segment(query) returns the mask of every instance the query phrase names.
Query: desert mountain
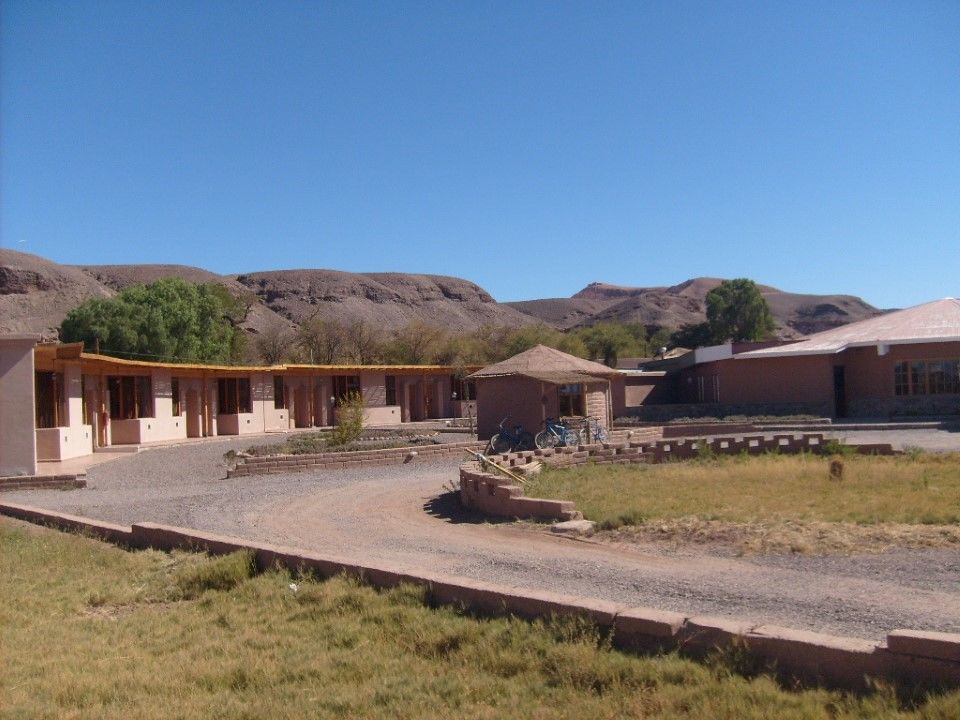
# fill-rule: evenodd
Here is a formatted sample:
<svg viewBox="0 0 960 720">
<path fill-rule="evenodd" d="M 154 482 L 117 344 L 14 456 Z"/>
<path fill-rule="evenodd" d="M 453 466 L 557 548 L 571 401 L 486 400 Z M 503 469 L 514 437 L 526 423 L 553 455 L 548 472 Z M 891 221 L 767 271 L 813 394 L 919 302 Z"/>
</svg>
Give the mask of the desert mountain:
<svg viewBox="0 0 960 720">
<path fill-rule="evenodd" d="M 47 337 L 57 337 L 57 329 L 68 311 L 88 299 L 109 297 L 116 294 L 79 268 L 57 264 L 38 256 L 0 248 L 0 333 L 39 333 Z"/>
<path fill-rule="evenodd" d="M 462 279 L 443 276 L 399 273 L 353 273 L 331 270 L 312 270 L 302 269 L 241 274 L 235 277 L 238 282 L 257 295 L 267 307 L 298 324 L 312 317 L 347 322 L 362 320 L 387 331 L 401 328 L 411 322 L 420 321 L 456 331 L 468 331 L 484 325 L 515 326 L 537 322 L 534 318 L 497 302 L 478 285 Z"/>
<path fill-rule="evenodd" d="M 222 276 L 197 267 L 178 265 L 127 265 L 63 266 L 40 257 L 11 250 L 0 250 L 0 332 L 39 332 L 51 338 L 68 311 L 88 298 L 109 297 L 127 286 L 173 276 L 195 282 L 219 282 L 250 306 L 244 327 L 254 335 L 275 327 L 290 328 L 314 317 L 347 323 L 363 320 L 387 334 L 417 320 L 455 331 L 469 331 L 484 325 L 515 326 L 539 322 L 563 329 L 589 325 L 603 321 L 640 322 L 650 327 L 676 328 L 705 320 L 705 295 L 722 281 L 714 278 L 696 278 L 671 287 L 638 288 L 592 283 L 572 297 L 505 303 L 498 303 L 481 287 L 464 279 L 442 276 L 399 273 L 357 273 L 310 269 L 259 272 Z M 794 337 L 870 317 L 881 312 L 858 298 L 845 295 L 808 295 L 789 293 L 761 285 L 784 337 Z"/>
<path fill-rule="evenodd" d="M 650 327 L 677 328 L 705 320 L 707 293 L 723 281 L 717 278 L 695 278 L 674 286 L 645 288 L 619 286 L 593 282 L 570 298 L 507 303 L 514 307 L 556 327 L 567 328 L 605 322 L 638 322 Z M 816 295 L 789 293 L 766 285 L 760 285 L 761 292 L 769 303 L 782 339 L 794 338 L 871 317 L 882 312 L 857 297 L 848 295 Z"/>
</svg>

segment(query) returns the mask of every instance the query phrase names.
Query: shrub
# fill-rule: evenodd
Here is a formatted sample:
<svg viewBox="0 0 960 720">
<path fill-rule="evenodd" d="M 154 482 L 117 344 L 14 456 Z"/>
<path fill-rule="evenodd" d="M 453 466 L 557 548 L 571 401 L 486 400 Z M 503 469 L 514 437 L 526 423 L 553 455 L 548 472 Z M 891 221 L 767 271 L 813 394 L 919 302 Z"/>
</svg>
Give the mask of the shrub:
<svg viewBox="0 0 960 720">
<path fill-rule="evenodd" d="M 363 418 L 364 404 L 360 393 L 351 393 L 337 402 L 336 418 L 336 425 L 331 435 L 331 445 L 345 445 L 360 439 L 363 431 Z"/>
</svg>

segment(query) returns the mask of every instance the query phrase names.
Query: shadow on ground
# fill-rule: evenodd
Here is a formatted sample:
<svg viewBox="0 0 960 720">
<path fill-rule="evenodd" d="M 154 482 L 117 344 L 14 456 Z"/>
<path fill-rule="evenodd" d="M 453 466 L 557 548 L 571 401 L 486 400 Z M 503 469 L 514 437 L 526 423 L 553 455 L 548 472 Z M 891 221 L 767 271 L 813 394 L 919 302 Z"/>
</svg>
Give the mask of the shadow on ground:
<svg viewBox="0 0 960 720">
<path fill-rule="evenodd" d="M 430 516 L 455 524 L 500 524 L 513 522 L 509 519 L 492 517 L 464 507 L 461 502 L 459 493 L 454 491 L 448 491 L 434 497 L 424 503 L 423 510 Z"/>
</svg>

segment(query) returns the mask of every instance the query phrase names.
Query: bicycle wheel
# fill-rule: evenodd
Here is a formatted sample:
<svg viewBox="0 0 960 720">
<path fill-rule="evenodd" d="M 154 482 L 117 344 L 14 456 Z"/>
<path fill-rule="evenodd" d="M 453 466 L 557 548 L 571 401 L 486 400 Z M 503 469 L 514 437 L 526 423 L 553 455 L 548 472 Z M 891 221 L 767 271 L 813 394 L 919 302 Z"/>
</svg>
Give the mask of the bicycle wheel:
<svg viewBox="0 0 960 720">
<path fill-rule="evenodd" d="M 593 426 L 593 437 L 596 442 L 605 442 L 608 438 L 608 434 L 606 429 L 598 423 Z"/>
<path fill-rule="evenodd" d="M 578 447 L 581 443 L 581 436 L 578 431 L 571 429 L 566 429 L 563 436 L 563 442 L 566 447 Z"/>
<path fill-rule="evenodd" d="M 532 433 L 524 431 L 519 434 L 518 442 L 516 448 L 518 450 L 531 450 L 535 448 L 535 440 Z"/>
<path fill-rule="evenodd" d="M 557 436 L 549 430 L 544 430 L 535 435 L 535 444 L 537 448 L 544 449 L 555 447 L 557 443 Z"/>
<path fill-rule="evenodd" d="M 494 454 L 501 454 L 510 452 L 513 446 L 512 440 L 510 438 L 497 434 L 490 439 L 490 448 Z"/>
</svg>

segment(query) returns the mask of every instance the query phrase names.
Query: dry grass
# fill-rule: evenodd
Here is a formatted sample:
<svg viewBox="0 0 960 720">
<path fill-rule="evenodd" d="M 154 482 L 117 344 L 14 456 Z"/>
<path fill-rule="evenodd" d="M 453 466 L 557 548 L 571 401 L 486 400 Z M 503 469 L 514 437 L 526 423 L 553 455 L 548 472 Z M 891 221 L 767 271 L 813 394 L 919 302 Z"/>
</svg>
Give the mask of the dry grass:
<svg viewBox="0 0 960 720">
<path fill-rule="evenodd" d="M 408 587 L 382 593 L 343 579 L 321 582 L 299 579 L 294 593 L 289 576 L 278 571 L 251 577 L 249 558 L 241 554 L 216 560 L 194 555 L 151 552 L 128 553 L 82 537 L 23 530 L 21 525 L 0 519 L 0 622 L 3 628 L 0 717 L 9 718 L 410 718 L 419 717 L 494 718 L 506 717 L 557 718 L 955 718 L 960 716 L 960 693 L 936 696 L 908 709 L 887 689 L 864 698 L 819 690 L 786 692 L 765 676 L 748 679 L 734 673 L 724 660 L 701 665 L 671 655 L 657 658 L 634 657 L 610 650 L 592 627 L 572 622 L 528 623 L 513 619 L 479 620 L 426 606 L 421 591 Z"/>
<path fill-rule="evenodd" d="M 830 459 L 811 455 L 736 456 L 665 464 L 619 466 L 589 465 L 567 470 L 548 470 L 526 487 L 529 495 L 574 500 L 585 516 L 598 522 L 603 529 L 627 528 L 620 536 L 730 543 L 745 551 L 834 552 L 856 550 L 879 551 L 893 546 L 919 547 L 960 545 L 960 454 L 915 454 L 896 457 L 850 456 L 843 458 L 843 480 L 831 479 Z"/>
</svg>

